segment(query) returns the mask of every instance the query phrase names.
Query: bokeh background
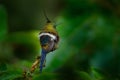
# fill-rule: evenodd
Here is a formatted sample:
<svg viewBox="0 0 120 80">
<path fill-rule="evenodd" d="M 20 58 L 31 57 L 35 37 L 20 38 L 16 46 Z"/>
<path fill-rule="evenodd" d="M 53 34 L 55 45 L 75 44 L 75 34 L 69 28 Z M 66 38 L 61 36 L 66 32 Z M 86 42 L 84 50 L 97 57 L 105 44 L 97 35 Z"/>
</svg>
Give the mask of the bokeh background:
<svg viewBox="0 0 120 80">
<path fill-rule="evenodd" d="M 0 0 L 0 80 L 20 80 L 23 73 L 23 70 L 29 70 L 36 57 L 39 55 L 41 50 L 40 45 L 38 38 L 38 34 L 41 28 L 45 25 L 46 21 L 42 11 L 43 7 L 44 7 L 48 16 L 53 22 L 54 24 L 58 24 L 57 28 L 60 38 L 59 48 L 55 51 L 47 55 L 46 66 L 43 70 L 42 74 L 39 73 L 39 68 L 34 72 L 32 80 L 120 80 L 120 0 L 43 0 L 45 1 L 39 0 Z"/>
</svg>

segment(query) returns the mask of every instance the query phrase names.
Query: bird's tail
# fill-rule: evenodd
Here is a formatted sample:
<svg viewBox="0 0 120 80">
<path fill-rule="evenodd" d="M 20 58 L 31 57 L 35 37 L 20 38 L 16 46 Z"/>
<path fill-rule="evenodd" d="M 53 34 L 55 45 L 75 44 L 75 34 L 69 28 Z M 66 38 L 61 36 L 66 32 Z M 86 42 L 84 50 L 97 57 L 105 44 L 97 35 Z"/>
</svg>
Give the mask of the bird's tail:
<svg viewBox="0 0 120 80">
<path fill-rule="evenodd" d="M 42 73 L 42 70 L 44 62 L 45 61 L 47 52 L 43 49 L 42 49 L 40 62 L 40 73 Z"/>
</svg>

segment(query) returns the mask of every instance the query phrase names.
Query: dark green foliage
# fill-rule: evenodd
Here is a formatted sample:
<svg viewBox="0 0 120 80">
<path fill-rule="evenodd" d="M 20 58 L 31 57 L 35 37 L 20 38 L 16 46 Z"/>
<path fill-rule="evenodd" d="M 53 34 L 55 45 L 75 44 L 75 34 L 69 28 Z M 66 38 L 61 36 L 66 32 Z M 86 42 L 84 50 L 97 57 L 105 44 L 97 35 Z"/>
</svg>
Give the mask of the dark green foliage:
<svg viewBox="0 0 120 80">
<path fill-rule="evenodd" d="M 118 0 L 61 0 L 50 0 L 52 1 L 45 0 L 45 8 L 47 12 L 48 18 L 49 16 L 51 20 L 55 18 L 57 23 L 61 22 L 61 24 L 56 27 L 60 36 L 60 41 L 59 46 L 57 50 L 48 54 L 46 58 L 46 66 L 43 70 L 43 72 L 41 75 L 38 68 L 33 74 L 29 76 L 33 80 L 120 80 L 120 5 L 120 1 Z M 38 39 L 38 35 L 40 30 L 43 26 L 46 21 L 42 13 L 41 8 L 42 0 L 4 0 L 0 5 L 0 80 L 28 80 L 28 78 L 24 78 L 23 75 L 24 70 L 28 71 L 31 67 L 35 59 L 35 57 L 40 55 L 40 44 Z"/>
</svg>

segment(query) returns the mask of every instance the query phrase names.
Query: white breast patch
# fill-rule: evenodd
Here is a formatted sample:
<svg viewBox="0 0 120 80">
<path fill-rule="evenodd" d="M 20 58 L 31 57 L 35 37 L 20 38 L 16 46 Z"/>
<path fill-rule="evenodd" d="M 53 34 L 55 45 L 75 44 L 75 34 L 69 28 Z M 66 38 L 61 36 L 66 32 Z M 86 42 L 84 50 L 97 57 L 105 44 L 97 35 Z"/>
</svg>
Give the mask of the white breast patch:
<svg viewBox="0 0 120 80">
<path fill-rule="evenodd" d="M 40 34 L 39 34 L 38 38 L 39 36 L 39 38 L 44 35 L 47 35 L 51 37 L 53 41 L 54 40 L 56 39 L 56 36 L 52 34 L 48 33 L 42 33 Z"/>
</svg>

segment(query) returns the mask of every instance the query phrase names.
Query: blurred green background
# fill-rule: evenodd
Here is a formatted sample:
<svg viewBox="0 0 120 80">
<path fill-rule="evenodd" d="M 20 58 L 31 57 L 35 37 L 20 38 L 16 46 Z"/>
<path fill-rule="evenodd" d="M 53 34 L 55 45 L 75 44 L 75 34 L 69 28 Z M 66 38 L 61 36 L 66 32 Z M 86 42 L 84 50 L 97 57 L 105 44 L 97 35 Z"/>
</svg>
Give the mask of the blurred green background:
<svg viewBox="0 0 120 80">
<path fill-rule="evenodd" d="M 40 55 L 40 44 L 38 38 L 38 34 L 40 30 L 45 24 L 46 20 L 42 12 L 42 8 L 45 7 L 48 17 L 56 24 L 58 24 L 57 31 L 59 32 L 60 38 L 59 48 L 55 51 L 47 55 L 46 66 L 43 70 L 42 74 L 39 73 L 39 69 L 37 69 L 33 75 L 33 80 L 120 80 L 120 0 L 43 0 L 45 1 L 39 0 L 0 0 L 0 80 L 20 80 L 24 69 L 28 70 L 31 66 L 37 56 Z"/>
</svg>

